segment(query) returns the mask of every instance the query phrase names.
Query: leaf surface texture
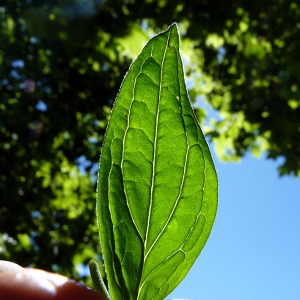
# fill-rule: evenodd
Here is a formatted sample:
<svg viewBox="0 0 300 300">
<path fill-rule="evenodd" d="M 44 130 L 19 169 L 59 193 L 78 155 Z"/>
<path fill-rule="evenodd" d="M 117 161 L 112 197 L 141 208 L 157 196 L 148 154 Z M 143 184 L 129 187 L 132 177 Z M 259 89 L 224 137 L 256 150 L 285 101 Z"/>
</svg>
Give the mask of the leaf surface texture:
<svg viewBox="0 0 300 300">
<path fill-rule="evenodd" d="M 101 242 L 109 286 L 110 295 L 113 300 L 126 299 L 162 299 L 170 293 L 184 277 L 198 256 L 204 246 L 211 231 L 217 208 L 217 177 L 209 149 L 193 111 L 187 94 L 179 48 L 179 36 L 176 23 L 150 40 L 133 63 L 125 77 L 115 103 L 106 134 L 101 157 L 97 196 L 97 213 Z"/>
</svg>

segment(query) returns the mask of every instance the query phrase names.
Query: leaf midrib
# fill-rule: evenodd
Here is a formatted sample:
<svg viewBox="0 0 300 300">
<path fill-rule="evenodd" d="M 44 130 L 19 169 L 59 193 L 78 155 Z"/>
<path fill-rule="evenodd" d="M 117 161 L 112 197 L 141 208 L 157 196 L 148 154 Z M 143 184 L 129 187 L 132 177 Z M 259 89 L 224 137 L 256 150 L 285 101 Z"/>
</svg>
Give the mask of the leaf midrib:
<svg viewBox="0 0 300 300">
<path fill-rule="evenodd" d="M 156 158 L 157 146 L 158 124 L 159 119 L 160 115 L 160 105 L 162 89 L 163 65 L 164 66 L 165 59 L 167 48 L 167 46 L 169 42 L 170 37 L 170 33 L 169 33 L 167 41 L 165 48 L 163 57 L 161 65 L 160 76 L 159 88 L 159 92 L 157 104 L 156 117 L 155 126 L 154 143 L 152 167 L 151 187 L 150 190 L 150 202 L 149 206 L 147 224 L 145 237 L 144 248 L 144 265 L 147 258 L 149 251 L 146 253 L 148 239 L 150 224 L 151 215 L 152 211 L 153 197 L 155 180 Z M 152 54 L 154 43 L 153 43 L 151 52 L 151 56 L 153 55 Z"/>
<path fill-rule="evenodd" d="M 157 144 L 158 124 L 160 110 L 159 109 L 160 99 L 161 101 L 162 81 L 163 69 L 167 48 L 170 47 L 169 44 L 171 32 L 170 31 L 167 41 L 162 61 L 161 66 L 160 78 L 159 95 L 159 100 L 157 106 L 156 123 L 154 141 L 154 149 L 153 154 L 154 152 L 152 167 L 153 165 L 152 172 L 151 188 L 150 199 L 150 203 L 147 224 L 147 228 L 144 246 L 144 257 L 143 268 L 149 254 L 156 243 L 160 237 L 163 233 L 173 215 L 175 211 L 182 192 L 184 181 L 184 176 L 185 178 L 189 150 L 190 146 L 189 145 L 187 133 L 185 131 L 187 146 L 187 150 L 186 152 L 182 178 L 180 186 L 180 190 L 177 198 L 173 208 L 168 218 L 161 231 L 156 238 L 149 249 L 146 252 L 148 234 L 150 226 L 150 221 L 152 209 L 153 196 L 155 177 L 154 178 L 156 163 L 156 148 Z M 141 291 L 148 278 L 152 274 L 154 270 L 151 271 L 139 287 L 138 296 L 138 300 Z M 179 103 L 181 101 L 178 99 Z M 180 250 L 179 248 L 176 252 Z"/>
</svg>

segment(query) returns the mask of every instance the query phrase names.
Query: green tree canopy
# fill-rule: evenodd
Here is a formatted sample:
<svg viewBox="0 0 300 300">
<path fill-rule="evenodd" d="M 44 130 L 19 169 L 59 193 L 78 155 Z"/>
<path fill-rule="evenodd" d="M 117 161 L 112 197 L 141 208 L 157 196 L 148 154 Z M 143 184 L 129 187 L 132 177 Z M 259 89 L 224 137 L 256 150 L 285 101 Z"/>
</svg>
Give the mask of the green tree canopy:
<svg viewBox="0 0 300 300">
<path fill-rule="evenodd" d="M 237 160 L 250 150 L 255 156 L 265 151 L 268 158 L 282 160 L 278 171 L 282 175 L 300 176 L 300 51 L 300 7 L 297 1 L 232 1 L 228 2 L 203 0 L 199 1 L 81 0 L 56 0 L 51 2 L 7 0 L 0 7 L 0 204 L 0 258 L 13 260 L 23 265 L 30 265 L 60 272 L 75 278 L 82 276 L 73 266 L 86 262 L 100 252 L 94 214 L 95 200 L 95 180 L 103 136 L 112 105 L 122 80 L 133 58 L 141 49 L 148 37 L 167 28 L 173 22 L 178 21 L 182 36 L 182 47 L 190 96 L 208 139 L 214 143 L 217 154 L 223 160 Z"/>
</svg>

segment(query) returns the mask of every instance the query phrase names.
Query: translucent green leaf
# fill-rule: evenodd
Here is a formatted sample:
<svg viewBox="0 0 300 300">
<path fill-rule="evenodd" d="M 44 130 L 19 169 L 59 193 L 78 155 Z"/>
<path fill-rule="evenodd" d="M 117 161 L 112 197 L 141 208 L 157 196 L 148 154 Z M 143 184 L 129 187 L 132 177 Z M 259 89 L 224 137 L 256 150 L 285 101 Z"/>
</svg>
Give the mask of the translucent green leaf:
<svg viewBox="0 0 300 300">
<path fill-rule="evenodd" d="M 179 37 L 176 23 L 166 31 L 151 39 L 131 66 L 123 82 L 116 101 L 107 130 L 101 156 L 97 196 L 97 214 L 100 236 L 111 299 L 163 299 L 179 284 L 195 261 L 205 244 L 212 228 L 217 208 L 217 177 L 209 149 L 190 104 L 185 85 L 183 69 L 179 51 Z"/>
</svg>

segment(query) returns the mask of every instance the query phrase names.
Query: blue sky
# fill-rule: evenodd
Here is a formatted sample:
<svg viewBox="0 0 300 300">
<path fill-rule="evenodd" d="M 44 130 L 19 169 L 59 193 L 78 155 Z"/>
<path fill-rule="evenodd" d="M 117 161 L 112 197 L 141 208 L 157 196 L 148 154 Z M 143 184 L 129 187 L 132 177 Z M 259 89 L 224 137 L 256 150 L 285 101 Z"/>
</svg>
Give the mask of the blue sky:
<svg viewBox="0 0 300 300">
<path fill-rule="evenodd" d="M 263 158 L 257 159 L 249 155 L 239 163 L 222 163 L 214 158 L 219 180 L 219 207 L 214 227 L 210 237 L 205 247 L 187 276 L 181 283 L 166 299 L 219 300 L 251 300 L 255 299 L 264 300 L 300 299 L 299 293 L 300 277 L 300 180 L 293 177 L 279 177 L 276 167 L 279 163 Z"/>
</svg>

